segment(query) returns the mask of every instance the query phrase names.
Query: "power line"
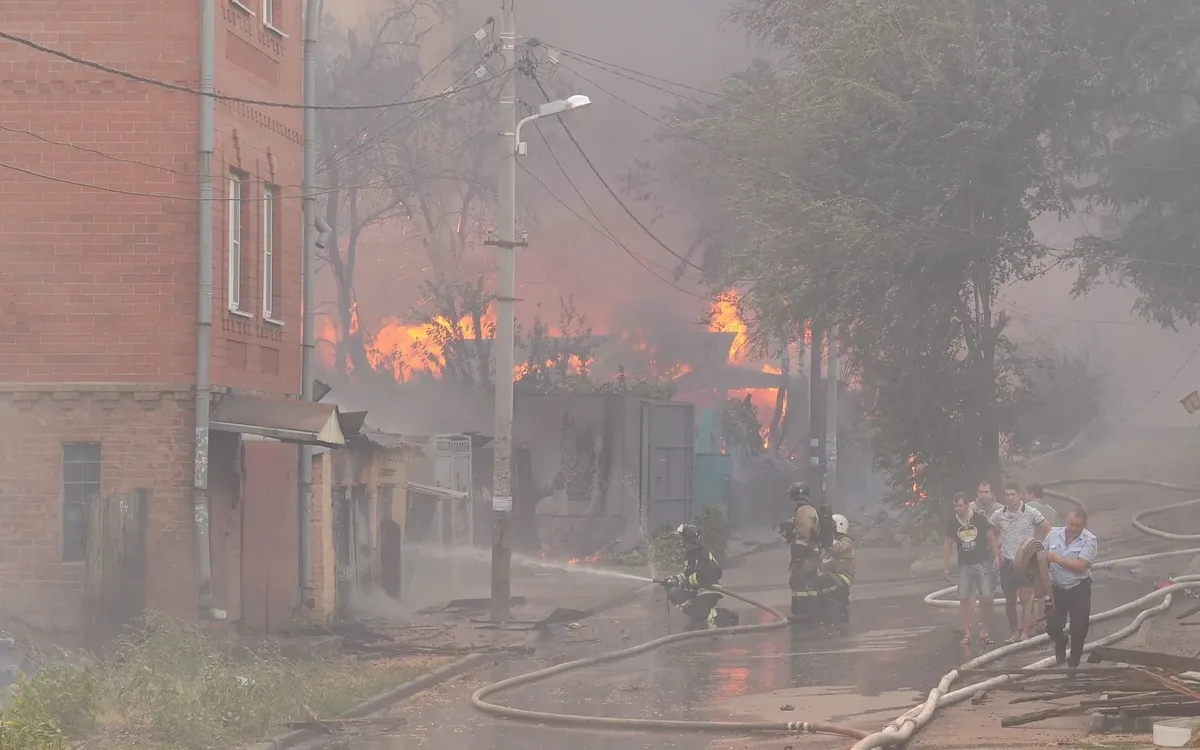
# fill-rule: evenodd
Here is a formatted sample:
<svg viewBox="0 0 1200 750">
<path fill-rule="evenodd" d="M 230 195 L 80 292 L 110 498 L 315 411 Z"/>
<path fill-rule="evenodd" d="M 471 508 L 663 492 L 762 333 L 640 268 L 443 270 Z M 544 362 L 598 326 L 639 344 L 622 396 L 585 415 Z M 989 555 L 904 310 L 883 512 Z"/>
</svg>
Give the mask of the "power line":
<svg viewBox="0 0 1200 750">
<path fill-rule="evenodd" d="M 610 195 L 643 232 L 662 248 L 686 265 L 695 268 L 703 274 L 705 270 L 671 248 L 649 229 L 624 202 L 599 171 L 566 124 L 560 119 L 560 124 L 568 137 L 579 152 L 585 162 Z M 552 101 L 543 85 L 535 77 L 534 82 L 547 101 Z"/>
<path fill-rule="evenodd" d="M 390 184 L 397 177 L 414 172 L 440 160 L 485 131 L 496 121 L 497 117 L 459 141 L 443 152 L 420 164 L 391 174 L 388 179 L 354 185 L 342 185 L 315 191 L 309 194 L 272 196 L 271 200 L 298 199 L 313 197 L 356 188 L 361 189 Z M 68 179 L 54 176 L 6 163 L 0 162 L 0 169 L 6 169 L 40 179 L 102 192 L 129 196 L 157 198 L 168 200 L 197 202 L 205 199 L 194 196 L 175 195 L 128 190 Z M 255 198 L 242 198 L 243 202 L 251 202 L 269 200 L 265 196 Z M 226 198 L 215 197 L 210 200 L 226 200 Z"/>
<path fill-rule="evenodd" d="M 374 145 L 378 144 L 395 135 L 401 126 L 407 124 L 414 125 L 419 122 L 440 103 L 448 100 L 437 100 L 425 104 L 421 109 L 411 111 L 403 116 L 399 120 L 362 142 L 357 144 L 348 151 L 336 153 L 329 158 L 319 167 L 319 171 L 326 172 L 336 166 L 344 164 L 350 159 L 362 153 Z M 458 83 L 467 78 L 472 72 L 467 72 L 458 78 L 452 86 L 451 94 L 456 93 Z M 496 85 L 501 86 L 513 72 L 509 72 L 497 81 Z M 483 99 L 489 98 L 496 87 L 492 87 L 483 93 Z"/>
<path fill-rule="evenodd" d="M 401 95 L 402 99 L 412 93 L 444 64 L 461 51 L 475 35 L 471 35 L 465 38 L 442 59 L 423 74 L 409 87 Z M 357 133 L 345 141 L 342 146 L 333 150 L 335 154 L 363 135 L 371 127 L 386 115 L 391 109 L 387 108 L 379 111 L 372 120 L 359 129 Z M 324 161 L 318 167 L 324 166 Z"/>
<path fill-rule="evenodd" d="M 624 251 L 640 266 L 661 282 L 687 295 L 706 300 L 712 300 L 707 296 L 701 295 L 686 289 L 663 277 L 658 275 L 645 259 L 622 243 L 617 238 L 606 231 L 599 228 L 568 204 L 553 190 L 548 186 L 521 162 L 517 161 L 518 166 L 560 205 L 571 213 L 592 231 L 611 242 Z"/>
<path fill-rule="evenodd" d="M 1141 412 L 1160 396 L 1174 381 L 1182 372 L 1193 359 L 1200 350 L 1200 342 L 1191 351 L 1188 356 L 1174 372 L 1169 379 L 1160 386 L 1148 399 L 1132 412 L 1134 414 Z"/>
<path fill-rule="evenodd" d="M 665 78 L 649 74 L 630 68 L 579 53 L 559 47 L 552 47 L 557 51 L 594 67 L 599 67 L 603 66 L 621 71 L 627 74 L 637 76 L 694 92 L 706 96 L 722 99 L 722 95 Z M 667 92 L 677 94 L 676 92 Z"/>
<path fill-rule="evenodd" d="M 0 39 L 4 39 L 59 58 L 100 71 L 135 81 L 174 91 L 209 97 L 218 100 L 263 107 L 291 109 L 340 110 L 363 110 L 386 109 L 402 106 L 414 105 L 446 98 L 458 92 L 445 92 L 435 95 L 386 103 L 354 105 L 314 105 L 310 107 L 295 103 L 252 99 L 209 92 L 144 76 L 73 55 L 7 32 L 0 31 Z M 502 75 L 504 71 L 462 87 L 460 91 L 478 86 L 494 80 Z"/>
</svg>

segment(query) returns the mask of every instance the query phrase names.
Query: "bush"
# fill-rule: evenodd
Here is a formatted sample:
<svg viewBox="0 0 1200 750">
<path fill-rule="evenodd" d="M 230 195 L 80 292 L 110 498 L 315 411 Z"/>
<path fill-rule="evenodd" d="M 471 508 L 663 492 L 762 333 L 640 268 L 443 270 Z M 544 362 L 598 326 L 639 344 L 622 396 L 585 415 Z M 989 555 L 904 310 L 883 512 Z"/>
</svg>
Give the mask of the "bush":
<svg viewBox="0 0 1200 750">
<path fill-rule="evenodd" d="M 624 552 L 615 562 L 619 565 L 632 566 L 641 566 L 652 565 L 657 570 L 682 567 L 685 558 L 682 543 L 675 531 L 675 527 L 663 526 L 651 533 L 649 540 Z"/>
<path fill-rule="evenodd" d="M 428 665 L 401 661 L 372 662 L 342 659 L 294 663 L 274 653 L 257 653 L 237 664 L 216 643 L 194 627 L 160 616 L 151 614 L 136 637 L 121 643 L 112 662 L 92 666 L 48 665 L 18 684 L 13 703 L 0 715 L 0 747 L 4 750 L 36 750 L 62 746 L 62 739 L 119 738 L 120 746 L 214 750 L 265 737 L 289 721 L 306 719 L 309 707 L 320 717 L 333 717 L 374 694 L 412 677 Z"/>
</svg>

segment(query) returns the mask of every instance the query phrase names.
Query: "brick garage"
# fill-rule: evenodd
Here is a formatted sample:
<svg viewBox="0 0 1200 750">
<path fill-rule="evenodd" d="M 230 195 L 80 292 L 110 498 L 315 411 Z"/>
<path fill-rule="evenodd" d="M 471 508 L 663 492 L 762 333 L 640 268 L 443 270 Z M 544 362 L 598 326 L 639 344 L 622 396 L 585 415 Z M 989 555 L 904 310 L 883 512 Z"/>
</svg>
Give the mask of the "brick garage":
<svg viewBox="0 0 1200 750">
<path fill-rule="evenodd" d="M 65 444 L 99 444 L 100 491 L 104 494 L 145 486 L 149 493 L 149 605 L 186 618 L 196 616 L 196 586 L 191 495 L 198 239 L 198 97 L 114 76 L 7 42 L 0 44 L 0 100 L 4 101 L 0 178 L 0 237 L 5 263 L 0 279 L 0 412 L 6 429 L 0 437 L 0 608 L 35 625 L 74 630 L 81 620 L 82 564 L 64 561 Z M 300 392 L 300 356 L 302 111 L 218 102 L 215 108 L 214 217 L 212 377 L 216 389 L 294 396 Z M 199 4 L 161 6 L 112 0 L 47 0 L 6 4 L 5 30 L 67 53 L 146 76 L 195 88 L 199 86 Z M 216 89 L 223 94 L 268 101 L 302 100 L 301 2 L 216 0 Z M 209 466 L 216 606 L 240 613 L 240 446 L 214 433 Z M 239 220 L 241 265 L 230 264 L 235 214 Z M 236 203 L 230 178 L 241 179 Z"/>
</svg>

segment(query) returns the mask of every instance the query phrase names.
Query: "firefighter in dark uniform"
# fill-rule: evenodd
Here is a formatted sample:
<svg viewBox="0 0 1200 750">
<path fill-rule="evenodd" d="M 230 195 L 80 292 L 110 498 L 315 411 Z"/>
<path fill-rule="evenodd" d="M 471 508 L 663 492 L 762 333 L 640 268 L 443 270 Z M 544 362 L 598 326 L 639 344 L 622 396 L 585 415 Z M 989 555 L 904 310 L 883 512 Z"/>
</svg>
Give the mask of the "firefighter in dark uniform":
<svg viewBox="0 0 1200 750">
<path fill-rule="evenodd" d="M 833 542 L 822 558 L 819 576 L 819 597 L 821 601 L 822 619 L 827 622 L 839 624 L 847 623 L 849 619 L 849 595 L 855 572 L 854 548 L 853 539 L 848 535 L 849 523 L 847 518 L 840 514 L 833 514 L 831 518 L 833 526 Z"/>
<path fill-rule="evenodd" d="M 722 597 L 719 593 L 703 590 L 720 582 L 723 572 L 715 557 L 703 544 L 698 527 L 690 522 L 679 526 L 676 532 L 681 538 L 685 552 L 685 565 L 682 573 L 670 576 L 659 581 L 667 590 L 667 600 L 688 616 L 692 627 L 715 627 L 717 618 L 717 603 Z"/>
<path fill-rule="evenodd" d="M 800 621 L 813 621 L 817 615 L 819 588 L 818 574 L 822 556 L 819 537 L 819 515 L 816 508 L 811 504 L 808 485 L 799 480 L 790 487 L 789 494 L 795 505 L 790 530 L 785 523 L 784 531 L 790 547 L 789 585 L 792 593 L 791 612 L 793 619 Z"/>
</svg>

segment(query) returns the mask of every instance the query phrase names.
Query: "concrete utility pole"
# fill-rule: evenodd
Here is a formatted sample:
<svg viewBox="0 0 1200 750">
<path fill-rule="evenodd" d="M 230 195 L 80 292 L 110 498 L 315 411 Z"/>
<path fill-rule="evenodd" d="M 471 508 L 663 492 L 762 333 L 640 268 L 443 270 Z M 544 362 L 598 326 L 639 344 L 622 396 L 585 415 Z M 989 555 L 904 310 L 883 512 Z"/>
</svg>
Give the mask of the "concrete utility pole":
<svg viewBox="0 0 1200 750">
<path fill-rule="evenodd" d="M 821 387 L 822 377 L 822 352 L 824 340 L 824 329 L 814 320 L 811 324 L 810 367 L 809 379 L 810 383 L 810 482 L 811 499 L 814 506 L 819 506 L 824 503 L 825 493 L 825 461 L 824 450 L 825 436 L 824 417 L 825 393 Z"/>
<path fill-rule="evenodd" d="M 825 454 L 827 465 L 825 474 L 826 490 L 826 502 L 832 506 L 836 498 L 837 462 L 838 406 L 839 384 L 838 349 L 837 336 L 838 326 L 831 326 L 828 333 L 827 374 L 827 406 L 825 419 L 826 425 L 826 449 Z"/>
<path fill-rule="evenodd" d="M 515 226 L 517 134 L 516 83 L 516 34 L 512 0 L 502 0 L 499 39 L 506 77 L 499 100 L 501 129 L 498 197 L 497 238 L 493 243 L 498 249 L 497 329 L 494 345 L 496 368 L 495 377 L 495 406 L 494 465 L 492 506 L 494 519 L 491 567 L 491 620 L 504 621 L 509 618 L 511 587 L 511 552 L 508 533 L 512 501 L 511 471 L 512 467 L 512 430 L 514 402 L 515 314 Z"/>
<path fill-rule="evenodd" d="M 316 67 L 316 48 L 323 0 L 305 0 L 303 43 L 303 136 L 302 210 L 304 227 L 302 235 L 302 320 L 301 399 L 312 402 L 315 371 L 314 277 L 316 264 L 315 247 L 318 240 L 316 190 Z M 298 474 L 299 560 L 302 608 L 311 609 L 315 606 L 312 557 L 312 446 L 300 445 Z"/>
</svg>

